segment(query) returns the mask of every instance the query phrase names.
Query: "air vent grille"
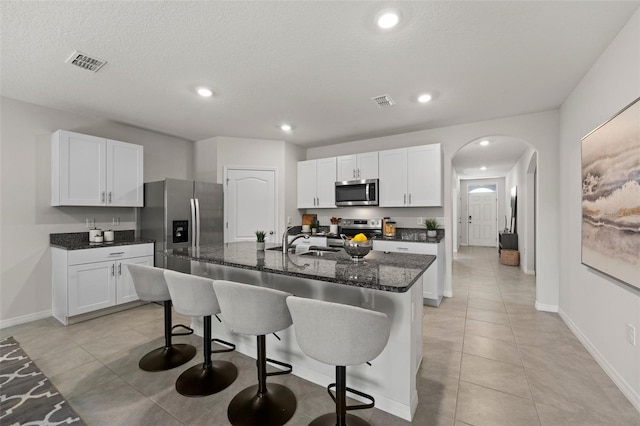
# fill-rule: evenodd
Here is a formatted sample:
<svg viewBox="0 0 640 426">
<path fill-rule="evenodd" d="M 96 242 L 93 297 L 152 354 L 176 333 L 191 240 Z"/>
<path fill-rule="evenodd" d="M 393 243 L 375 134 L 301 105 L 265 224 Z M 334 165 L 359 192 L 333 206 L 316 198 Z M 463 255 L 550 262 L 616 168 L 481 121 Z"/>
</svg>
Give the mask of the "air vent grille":
<svg viewBox="0 0 640 426">
<path fill-rule="evenodd" d="M 393 101 L 389 95 L 385 94 L 386 95 L 382 95 L 371 98 L 380 108 L 387 108 L 392 106 L 395 105 L 395 101 Z"/>
<path fill-rule="evenodd" d="M 107 62 L 107 61 L 90 56 L 78 51 L 74 51 L 73 53 L 65 62 L 79 67 L 88 70 L 96 72 L 104 66 Z"/>
</svg>

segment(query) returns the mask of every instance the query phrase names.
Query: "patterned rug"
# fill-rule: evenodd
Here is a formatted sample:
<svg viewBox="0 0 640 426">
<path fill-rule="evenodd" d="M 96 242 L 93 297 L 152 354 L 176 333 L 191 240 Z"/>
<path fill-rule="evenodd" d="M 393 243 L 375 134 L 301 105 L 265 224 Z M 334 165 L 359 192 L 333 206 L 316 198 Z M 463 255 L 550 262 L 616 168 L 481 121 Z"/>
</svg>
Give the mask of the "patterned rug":
<svg viewBox="0 0 640 426">
<path fill-rule="evenodd" d="M 39 369 L 20 347 L 13 337 L 9 337 L 0 341 L 0 425 L 81 425 L 85 424 L 46 376 Z"/>
</svg>

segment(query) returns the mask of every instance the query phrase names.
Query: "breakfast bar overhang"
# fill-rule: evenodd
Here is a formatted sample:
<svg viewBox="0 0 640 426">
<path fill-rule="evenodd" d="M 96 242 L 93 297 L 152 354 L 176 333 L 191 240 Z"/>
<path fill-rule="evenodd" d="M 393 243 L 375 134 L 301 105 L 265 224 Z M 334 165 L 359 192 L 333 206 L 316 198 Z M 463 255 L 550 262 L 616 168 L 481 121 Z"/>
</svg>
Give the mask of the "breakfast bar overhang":
<svg viewBox="0 0 640 426">
<path fill-rule="evenodd" d="M 375 396 L 377 408 L 407 420 L 412 420 L 417 406 L 416 374 L 422 360 L 423 274 L 435 260 L 435 256 L 399 253 L 371 252 L 361 262 L 354 262 L 344 251 L 332 252 L 292 254 L 274 250 L 256 250 L 256 242 L 239 242 L 191 248 L 168 250 L 164 255 L 191 260 L 191 274 L 215 279 L 221 279 L 278 289 L 298 296 L 357 306 L 386 313 L 391 320 L 391 333 L 386 349 L 370 364 L 348 367 L 347 386 Z M 325 387 L 334 381 L 334 367 L 320 363 L 304 355 L 298 346 L 293 329 L 289 328 L 275 335 L 268 336 L 269 357 L 293 365 L 293 374 Z M 236 344 L 236 350 L 250 357 L 256 357 L 255 339 L 231 333 L 219 321 L 213 321 L 212 337 Z M 192 325 L 196 333 L 202 335 L 202 319 L 193 318 Z"/>
</svg>

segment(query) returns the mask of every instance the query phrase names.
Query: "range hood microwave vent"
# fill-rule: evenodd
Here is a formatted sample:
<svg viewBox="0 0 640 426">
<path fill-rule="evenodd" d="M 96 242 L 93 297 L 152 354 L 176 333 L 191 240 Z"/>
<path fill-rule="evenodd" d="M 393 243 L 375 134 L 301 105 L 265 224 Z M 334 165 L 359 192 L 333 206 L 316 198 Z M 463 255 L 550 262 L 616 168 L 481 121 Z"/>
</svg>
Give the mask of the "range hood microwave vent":
<svg viewBox="0 0 640 426">
<path fill-rule="evenodd" d="M 70 57 L 64 63 L 69 63 L 84 69 L 96 72 L 102 68 L 107 62 L 107 61 L 93 57 L 78 51 L 74 51 Z"/>
<path fill-rule="evenodd" d="M 380 108 L 387 108 L 392 106 L 395 105 L 395 101 L 393 101 L 389 95 L 385 94 L 386 95 L 382 95 L 371 98 Z"/>
</svg>

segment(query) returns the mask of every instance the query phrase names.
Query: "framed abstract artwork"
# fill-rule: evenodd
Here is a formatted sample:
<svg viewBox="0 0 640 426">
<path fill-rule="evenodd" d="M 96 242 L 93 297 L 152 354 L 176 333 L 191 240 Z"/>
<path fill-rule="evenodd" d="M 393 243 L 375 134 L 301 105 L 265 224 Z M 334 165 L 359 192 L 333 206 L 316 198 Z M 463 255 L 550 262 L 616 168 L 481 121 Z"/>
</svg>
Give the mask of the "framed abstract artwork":
<svg viewBox="0 0 640 426">
<path fill-rule="evenodd" d="M 582 139 L 582 264 L 602 272 L 618 280 L 640 289 L 640 97 L 608 121 L 591 132 Z"/>
</svg>

